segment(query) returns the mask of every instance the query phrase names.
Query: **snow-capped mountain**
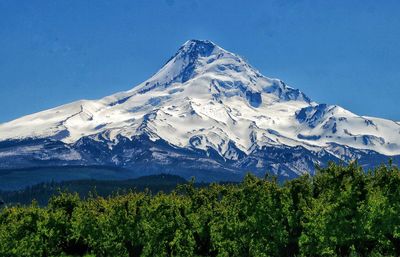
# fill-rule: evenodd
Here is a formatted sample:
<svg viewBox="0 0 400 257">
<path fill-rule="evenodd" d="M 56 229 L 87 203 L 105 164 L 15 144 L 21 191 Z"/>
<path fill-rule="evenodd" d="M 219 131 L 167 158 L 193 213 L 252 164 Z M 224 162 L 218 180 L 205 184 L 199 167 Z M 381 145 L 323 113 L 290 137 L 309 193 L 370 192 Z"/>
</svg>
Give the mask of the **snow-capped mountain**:
<svg viewBox="0 0 400 257">
<path fill-rule="evenodd" d="M 267 170 L 279 175 L 292 177 L 307 172 L 313 173 L 315 165 L 325 165 L 329 160 L 346 162 L 357 158 L 361 164 L 369 167 L 387 161 L 390 156 L 397 163 L 400 159 L 400 124 L 394 121 L 357 115 L 338 106 L 314 103 L 302 92 L 286 85 L 282 80 L 265 77 L 241 58 L 206 40 L 191 40 L 186 42 L 170 60 L 152 77 L 129 91 L 117 93 L 98 100 L 82 100 L 20 118 L 0 125 L 0 168 L 17 168 L 62 165 L 98 165 L 122 167 L 144 173 L 170 172 L 188 177 L 194 175 L 204 179 L 227 179 L 239 177 L 248 171 L 261 175 Z"/>
</svg>

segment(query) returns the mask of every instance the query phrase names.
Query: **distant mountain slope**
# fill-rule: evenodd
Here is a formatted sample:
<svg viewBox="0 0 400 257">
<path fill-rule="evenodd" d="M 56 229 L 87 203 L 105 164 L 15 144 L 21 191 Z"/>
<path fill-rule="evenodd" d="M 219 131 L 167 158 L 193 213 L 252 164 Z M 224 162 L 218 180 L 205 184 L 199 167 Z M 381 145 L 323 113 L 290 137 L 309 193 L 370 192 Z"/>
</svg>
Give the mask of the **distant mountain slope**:
<svg viewBox="0 0 400 257">
<path fill-rule="evenodd" d="M 176 175 L 161 174 L 157 175 L 145 176 L 134 179 L 124 180 L 95 180 L 91 179 L 75 180 L 63 182 L 49 182 L 37 184 L 36 185 L 12 191 L 4 191 L 0 190 L 0 201 L 4 201 L 7 205 L 14 204 L 30 204 L 34 199 L 41 205 L 47 205 L 49 198 L 65 191 L 73 193 L 77 193 L 82 197 L 88 197 L 90 193 L 93 194 L 104 197 L 108 197 L 118 193 L 125 193 L 129 191 L 143 192 L 148 189 L 152 194 L 156 194 L 161 191 L 167 193 L 177 188 L 177 185 L 186 184 L 189 182 L 188 181 Z M 198 186 L 204 186 L 207 184 L 195 184 Z"/>
<path fill-rule="evenodd" d="M 190 40 L 184 44 L 172 58 L 152 77 L 129 91 L 117 93 L 99 100 L 82 100 L 24 117 L 0 125 L 0 168 L 19 168 L 60 165 L 103 165 L 120 167 L 144 174 L 167 172 L 189 177 L 193 175 L 205 180 L 215 180 L 240 177 L 248 170 L 262 176 L 267 170 L 284 177 L 293 177 L 306 172 L 313 173 L 316 164 L 323 165 L 330 161 L 359 159 L 361 164 L 367 167 L 388 161 L 389 157 L 398 163 L 400 159 L 400 124 L 393 121 L 357 115 L 340 107 L 316 103 L 299 90 L 290 87 L 280 80 L 266 77 L 239 57 L 206 40 Z"/>
</svg>

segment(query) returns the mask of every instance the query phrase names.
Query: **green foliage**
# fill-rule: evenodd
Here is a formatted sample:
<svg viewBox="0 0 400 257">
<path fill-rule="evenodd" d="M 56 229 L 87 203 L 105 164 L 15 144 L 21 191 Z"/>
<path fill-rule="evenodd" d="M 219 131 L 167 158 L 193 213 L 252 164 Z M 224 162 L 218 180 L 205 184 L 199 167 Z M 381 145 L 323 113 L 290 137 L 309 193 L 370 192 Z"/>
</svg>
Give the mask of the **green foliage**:
<svg viewBox="0 0 400 257">
<path fill-rule="evenodd" d="M 326 168 L 320 169 L 314 177 L 305 176 L 280 184 L 269 177 L 261 179 L 249 174 L 241 184 L 212 184 L 206 187 L 197 187 L 193 182 L 179 186 L 172 192 L 153 195 L 148 192 L 126 192 L 107 197 L 92 194 L 83 200 L 78 193 L 59 192 L 50 199 L 47 206 L 41 207 L 35 202 L 27 206 L 4 207 L 0 212 L 0 256 L 189 256 L 376 256 L 400 256 L 400 170 L 391 164 L 365 173 L 355 162 L 347 166 L 331 164 Z"/>
</svg>

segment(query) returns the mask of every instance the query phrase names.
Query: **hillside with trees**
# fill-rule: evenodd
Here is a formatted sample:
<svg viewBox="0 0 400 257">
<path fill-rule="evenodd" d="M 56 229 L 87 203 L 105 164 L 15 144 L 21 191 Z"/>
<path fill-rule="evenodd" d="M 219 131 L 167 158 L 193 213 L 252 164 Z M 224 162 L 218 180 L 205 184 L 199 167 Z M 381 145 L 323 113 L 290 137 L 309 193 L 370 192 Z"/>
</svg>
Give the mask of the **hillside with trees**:
<svg viewBox="0 0 400 257">
<path fill-rule="evenodd" d="M 328 167 L 319 170 L 313 178 L 307 175 L 279 184 L 274 177 L 268 176 L 262 179 L 249 174 L 240 184 L 213 184 L 197 188 L 194 183 L 182 184 L 171 192 L 153 194 L 149 191 L 141 192 L 126 192 L 106 197 L 93 194 L 81 199 L 78 193 L 61 192 L 52 197 L 47 206 L 41 207 L 35 202 L 26 206 L 5 206 L 0 213 L 0 256 L 207 256 L 390 256 L 400 256 L 400 170 L 390 164 L 367 172 L 355 163 L 345 166 L 331 163 Z"/>
</svg>

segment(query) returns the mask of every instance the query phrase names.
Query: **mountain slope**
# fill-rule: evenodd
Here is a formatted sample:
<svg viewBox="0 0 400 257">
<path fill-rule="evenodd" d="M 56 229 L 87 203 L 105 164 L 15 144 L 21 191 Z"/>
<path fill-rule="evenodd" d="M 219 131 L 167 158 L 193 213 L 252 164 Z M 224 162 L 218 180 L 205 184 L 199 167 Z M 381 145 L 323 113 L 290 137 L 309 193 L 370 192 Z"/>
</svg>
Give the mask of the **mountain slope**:
<svg viewBox="0 0 400 257">
<path fill-rule="evenodd" d="M 400 126 L 397 122 L 376 118 L 359 116 L 338 106 L 331 106 L 313 102 L 302 92 L 288 86 L 280 80 L 265 77 L 238 56 L 223 49 L 209 41 L 191 40 L 184 44 L 172 58 L 152 77 L 129 91 L 119 93 L 97 100 L 82 100 L 31 115 L 0 125 L 0 161 L 3 168 L 26 167 L 52 165 L 111 165 L 138 170 L 144 173 L 173 172 L 186 176 L 196 175 L 205 179 L 218 179 L 236 175 L 241 176 L 246 170 L 261 174 L 267 170 L 283 176 L 294 176 L 306 172 L 313 172 L 315 164 L 323 165 L 330 161 L 358 159 L 367 166 L 377 161 L 386 161 L 390 155 L 396 162 L 400 154 Z"/>
</svg>

